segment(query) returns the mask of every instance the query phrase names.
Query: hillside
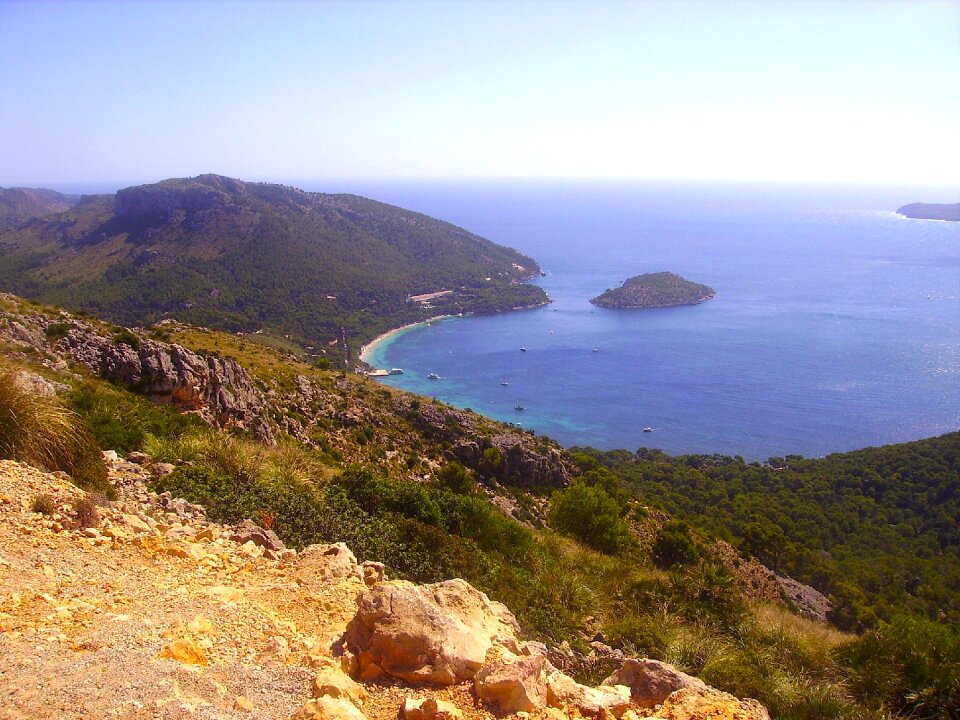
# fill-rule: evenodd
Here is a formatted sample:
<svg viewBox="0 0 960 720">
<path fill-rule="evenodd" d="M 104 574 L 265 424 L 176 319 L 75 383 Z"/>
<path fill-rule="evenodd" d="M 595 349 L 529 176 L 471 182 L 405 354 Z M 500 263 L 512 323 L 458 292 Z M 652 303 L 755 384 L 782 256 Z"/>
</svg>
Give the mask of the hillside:
<svg viewBox="0 0 960 720">
<path fill-rule="evenodd" d="M 620 288 L 610 289 L 589 301 L 601 307 L 619 309 L 657 308 L 697 304 L 715 296 L 715 291 L 707 286 L 691 282 L 673 273 L 665 272 L 638 275 L 626 280 Z"/>
<path fill-rule="evenodd" d="M 212 700 L 217 687 L 188 686 L 225 716 L 236 689 L 222 679 L 238 672 L 269 694 L 248 699 L 286 710 L 307 700 L 306 679 L 281 698 L 275 694 L 287 680 L 264 678 L 275 671 L 259 647 L 284 647 L 259 630 L 251 634 L 211 610 L 197 593 L 206 584 L 252 589 L 258 607 L 296 625 L 298 635 L 283 634 L 288 649 L 312 634 L 308 620 L 295 619 L 300 596 L 288 567 L 231 569 L 229 545 L 215 550 L 229 561 L 220 569 L 200 532 L 214 523 L 214 538 L 249 519 L 272 531 L 297 554 L 312 545 L 343 541 L 361 558 L 383 562 L 388 575 L 431 584 L 460 577 L 511 609 L 526 636 L 540 641 L 551 666 L 592 687 L 632 657 L 664 661 L 738 697 L 754 697 L 781 718 L 878 718 L 901 711 L 925 718 L 954 705 L 960 641 L 945 623 L 931 622 L 918 613 L 942 605 L 948 613 L 953 595 L 930 592 L 925 563 L 931 558 L 948 583 L 954 556 L 931 550 L 957 469 L 949 464 L 951 437 L 831 458 L 832 464 L 792 457 L 739 468 L 737 459 L 635 455 L 660 467 L 662 475 L 629 474 L 631 452 L 611 458 L 566 452 L 547 439 L 372 383 L 361 376 L 324 371 L 297 359 L 298 349 L 267 347 L 257 340 L 174 323 L 133 331 L 4 296 L 0 300 L 0 369 L 16 369 L 19 382 L 48 395 L 56 393 L 77 412 L 100 448 L 118 451 L 151 472 L 109 462 L 102 475 L 88 455 L 68 467 L 75 482 L 104 494 L 98 500 L 108 521 L 94 533 L 57 530 L 74 522 L 28 514 L 43 486 L 8 484 L 3 489 L 18 517 L 3 526 L 39 543 L 3 541 L 3 556 L 33 590 L 26 623 L 45 622 L 43 633 L 15 638 L 20 650 L 81 631 L 122 658 L 149 658 L 180 637 L 161 623 L 132 645 L 130 636 L 109 645 L 108 625 L 84 613 L 79 629 L 69 630 L 72 614 L 102 600 L 95 569 L 86 572 L 94 586 L 73 575 L 69 599 L 40 586 L 63 569 L 99 566 L 139 579 L 126 594 L 137 611 L 151 617 L 202 615 L 214 624 L 213 637 L 187 633 L 212 661 L 202 672 L 230 690 Z M 772 515 L 753 535 L 724 531 L 727 503 L 750 514 L 764 510 L 763 486 L 770 486 L 769 509 L 785 501 L 775 482 L 785 468 L 811 468 L 809 479 L 789 475 L 789 488 L 810 484 L 810 500 L 838 495 L 843 501 L 804 511 L 844 541 L 859 523 L 895 522 L 890 508 L 911 503 L 904 529 L 921 529 L 920 541 L 892 551 L 884 542 L 852 544 L 838 558 L 862 552 L 861 564 L 815 564 L 829 583 L 839 577 L 877 604 L 871 572 L 916 561 L 921 579 L 912 602 L 892 597 L 880 614 L 879 630 L 858 638 L 793 614 L 791 608 L 816 616 L 813 589 L 780 580 L 749 555 L 773 549 L 771 523 L 782 522 L 801 572 L 824 548 Z M 132 510 L 165 524 L 159 545 L 114 541 L 112 526 L 135 539 L 117 516 Z M 717 517 L 659 499 L 672 473 L 689 501 L 719 507 Z M 857 499 L 852 470 L 870 462 L 869 487 L 895 489 Z M 0 371 L 0 448 L 5 448 L 4 421 L 10 375 Z M 310 617 L 324 618 L 320 611 L 344 606 L 314 591 Z M 745 488 L 715 484 L 750 469 L 759 480 Z M 468 716 L 480 697 L 468 686 L 453 698 Z M 159 677 L 167 692 L 184 685 L 167 664 Z M 403 689 L 369 713 L 396 713 Z M 837 593 L 840 610 L 857 609 L 857 594 Z M 54 655 L 41 654 L 33 669 L 51 674 Z M 21 623 L 19 600 L 0 609 Z M 194 563 L 217 575 L 206 582 L 194 574 Z M 84 560 L 79 538 L 102 556 Z M 302 670 L 296 653 L 282 664 L 294 673 Z M 851 470 L 833 486 L 830 479 L 846 464 Z M 898 456 L 897 463 L 870 459 L 870 454 Z M 924 665 L 900 663 L 907 657 L 926 657 Z M 787 500 L 784 512 L 805 519 Z M 176 563 L 176 576 L 167 576 L 166 563 Z M 290 597 L 292 605 L 276 609 L 281 597 Z M 136 559 L 143 549 L 150 566 Z"/>
<path fill-rule="evenodd" d="M 534 260 L 447 223 L 358 196 L 310 193 L 285 186 L 242 182 L 213 174 L 123 189 L 114 196 L 86 196 L 76 207 L 55 216 L 37 219 L 0 237 L 0 288 L 128 325 L 153 323 L 167 317 L 229 331 L 262 332 L 289 339 L 320 354 L 328 351 L 335 362 L 354 360 L 361 344 L 387 329 L 434 315 L 462 312 L 493 312 L 545 303 L 547 297 L 539 287 L 519 283 L 540 273 Z M 442 290 L 454 291 L 425 304 L 407 298 Z"/>
<path fill-rule="evenodd" d="M 0 228 L 13 227 L 35 218 L 49 216 L 66 210 L 77 204 L 80 200 L 80 196 L 63 194 L 47 189 L 15 188 L 0 188 Z"/>
<path fill-rule="evenodd" d="M 946 204 L 937 204 L 915 203 L 903 206 L 898 209 L 897 213 L 906 217 L 916 219 L 925 219 L 949 221 L 960 221 L 960 203 Z"/>
</svg>

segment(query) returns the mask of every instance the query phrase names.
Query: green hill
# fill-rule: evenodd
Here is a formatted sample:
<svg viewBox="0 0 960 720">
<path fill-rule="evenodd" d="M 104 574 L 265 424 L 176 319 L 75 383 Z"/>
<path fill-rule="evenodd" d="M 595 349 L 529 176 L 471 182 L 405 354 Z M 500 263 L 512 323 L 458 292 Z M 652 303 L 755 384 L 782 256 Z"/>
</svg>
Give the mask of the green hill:
<svg viewBox="0 0 960 720">
<path fill-rule="evenodd" d="M 76 195 L 68 195 L 47 189 L 15 188 L 0 188 L 0 228 L 7 227 L 13 227 L 37 217 L 43 217 L 64 211 L 77 204 L 80 198 Z"/>
<path fill-rule="evenodd" d="M 541 288 L 520 283 L 540 273 L 535 260 L 450 224 L 416 213 L 357 196 L 311 193 L 280 185 L 242 182 L 213 174 L 123 189 L 115 195 L 85 196 L 76 206 L 60 214 L 34 220 L 0 238 L 0 288 L 41 301 L 83 311 L 124 324 L 147 324 L 171 316 L 183 321 L 231 331 L 256 331 L 284 335 L 303 346 L 329 347 L 340 343 L 335 359 L 348 358 L 362 342 L 387 329 L 438 314 L 462 312 L 494 312 L 543 304 L 547 299 Z M 452 291 L 427 303 L 411 301 L 409 297 L 444 290 Z"/>
</svg>

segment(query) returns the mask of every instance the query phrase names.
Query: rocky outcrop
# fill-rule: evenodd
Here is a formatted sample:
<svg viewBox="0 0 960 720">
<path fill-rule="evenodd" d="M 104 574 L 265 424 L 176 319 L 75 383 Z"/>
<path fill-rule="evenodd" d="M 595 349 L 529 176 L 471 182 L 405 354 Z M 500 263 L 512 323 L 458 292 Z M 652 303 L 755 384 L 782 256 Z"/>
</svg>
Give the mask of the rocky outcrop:
<svg viewBox="0 0 960 720">
<path fill-rule="evenodd" d="M 364 572 L 353 553 L 343 542 L 331 544 L 316 544 L 308 546 L 300 552 L 297 567 L 297 576 L 306 587 L 352 577 L 359 579 L 364 578 Z"/>
<path fill-rule="evenodd" d="M 196 412 L 216 427 L 249 430 L 262 442 L 273 443 L 274 435 L 268 420 L 268 403 L 247 372 L 233 360 L 213 355 L 203 355 L 177 345 L 150 340 L 128 332 L 122 337 L 108 337 L 97 332 L 90 326 L 77 322 L 57 322 L 45 316 L 38 315 L 10 324 L 6 331 L 12 339 L 44 352 L 51 350 L 58 355 L 84 366 L 99 377 L 126 385 L 156 402 L 169 403 L 181 410 Z"/>
<path fill-rule="evenodd" d="M 525 657 L 509 657 L 488 663 L 481 668 L 474 678 L 476 692 L 481 701 L 499 714 L 512 714 L 518 712 L 530 712 L 547 706 L 548 695 L 547 676 L 554 671 L 548 660 L 543 655 L 532 655 Z"/>
<path fill-rule="evenodd" d="M 463 717 L 462 711 L 450 702 L 433 698 L 414 698 L 410 697 L 405 699 L 401 713 L 403 720 L 458 720 Z"/>
<path fill-rule="evenodd" d="M 771 720 L 768 711 L 757 700 L 747 699 L 740 699 L 712 688 L 682 688 L 666 698 L 662 706 L 657 712 L 657 717 L 667 720 L 701 720 L 707 718 L 711 720 Z"/>
<path fill-rule="evenodd" d="M 403 581 L 390 581 L 377 584 L 361 593 L 356 614 L 350 623 L 342 641 L 343 649 L 355 658 L 355 673 L 363 680 L 386 675 L 412 682 L 448 685 L 472 679 L 484 663 L 487 653 L 497 640 L 514 638 L 519 629 L 515 618 L 505 606 L 492 600 L 461 579 L 419 586 Z"/>
<path fill-rule="evenodd" d="M 603 681 L 604 686 L 625 686 L 629 688 L 631 701 L 643 707 L 653 707 L 661 703 L 672 693 L 680 689 L 689 688 L 705 691 L 709 687 L 698 679 L 679 671 L 671 665 L 651 659 L 627 659 L 621 668 Z"/>
</svg>

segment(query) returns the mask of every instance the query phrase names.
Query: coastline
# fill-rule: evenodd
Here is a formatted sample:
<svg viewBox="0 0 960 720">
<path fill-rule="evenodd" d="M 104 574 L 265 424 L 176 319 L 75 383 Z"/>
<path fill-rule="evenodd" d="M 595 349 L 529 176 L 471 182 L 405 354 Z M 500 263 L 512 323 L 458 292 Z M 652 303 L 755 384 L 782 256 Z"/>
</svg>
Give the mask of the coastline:
<svg viewBox="0 0 960 720">
<path fill-rule="evenodd" d="M 359 360 L 374 367 L 368 360 L 369 356 L 376 347 L 382 343 L 396 336 L 416 327 L 429 323 L 457 317 L 458 316 L 449 314 L 436 316 L 420 321 L 414 323 L 410 323 L 383 333 L 361 347 L 359 355 Z"/>
</svg>

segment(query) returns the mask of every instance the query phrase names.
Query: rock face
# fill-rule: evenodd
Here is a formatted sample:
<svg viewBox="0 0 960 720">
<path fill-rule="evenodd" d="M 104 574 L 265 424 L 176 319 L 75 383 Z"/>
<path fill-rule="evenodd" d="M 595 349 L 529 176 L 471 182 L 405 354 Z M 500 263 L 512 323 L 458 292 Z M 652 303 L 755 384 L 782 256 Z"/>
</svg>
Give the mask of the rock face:
<svg viewBox="0 0 960 720">
<path fill-rule="evenodd" d="M 359 579 L 364 578 L 364 572 L 353 553 L 343 542 L 331 544 L 317 544 L 306 547 L 299 554 L 297 565 L 297 577 L 307 586 L 328 583 L 333 580 L 342 579 L 353 577 Z"/>
<path fill-rule="evenodd" d="M 742 700 L 712 688 L 682 688 L 666 698 L 662 706 L 657 712 L 658 717 L 668 720 L 701 720 L 707 718 L 711 720 L 771 720 L 768 712 L 757 700 L 747 699 Z"/>
<path fill-rule="evenodd" d="M 182 410 L 195 411 L 217 427 L 249 430 L 263 442 L 273 443 L 273 432 L 266 420 L 268 410 L 266 399 L 245 370 L 232 360 L 212 355 L 202 355 L 177 345 L 136 338 L 134 344 L 103 336 L 80 324 L 73 324 L 53 345 L 55 351 L 85 366 L 98 376 L 111 381 L 123 383 L 154 401 L 169 403 Z M 54 323 L 48 318 L 38 315 L 34 321 L 45 332 Z M 33 333 L 32 340 L 39 341 L 39 333 Z"/>
<path fill-rule="evenodd" d="M 343 639 L 344 648 L 356 657 L 358 674 L 361 679 L 375 678 L 384 674 L 408 681 L 448 685 L 473 678 L 484 662 L 488 651 L 498 638 L 515 639 L 518 628 L 515 618 L 504 605 L 491 600 L 463 580 L 456 579 L 433 584 L 417 586 L 405 581 L 390 581 L 377 584 L 361 593 L 356 615 L 350 623 Z"/>
<path fill-rule="evenodd" d="M 518 712 L 528 712 L 547 706 L 548 694 L 547 677 L 554 669 L 543 655 L 534 655 L 529 657 L 514 658 L 488 663 L 481 668 L 474 678 L 477 696 L 487 705 L 502 714 L 512 714 Z"/>
<path fill-rule="evenodd" d="M 698 679 L 681 672 L 669 664 L 649 659 L 627 659 L 621 668 L 603 681 L 604 686 L 625 686 L 629 688 L 631 701 L 644 707 L 653 707 L 661 703 L 672 693 L 680 689 L 689 688 L 705 691 L 709 687 Z"/>
</svg>

